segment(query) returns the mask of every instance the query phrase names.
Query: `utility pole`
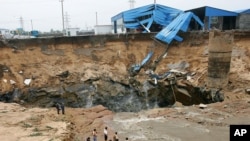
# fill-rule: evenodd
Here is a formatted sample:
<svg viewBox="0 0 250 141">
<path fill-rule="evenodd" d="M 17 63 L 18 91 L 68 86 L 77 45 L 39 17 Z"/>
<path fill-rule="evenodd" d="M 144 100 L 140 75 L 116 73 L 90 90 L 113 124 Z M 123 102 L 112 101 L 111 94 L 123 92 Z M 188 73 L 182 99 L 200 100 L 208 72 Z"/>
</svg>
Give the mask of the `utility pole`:
<svg viewBox="0 0 250 141">
<path fill-rule="evenodd" d="M 96 25 L 98 25 L 98 15 L 96 11 Z"/>
<path fill-rule="evenodd" d="M 33 23 L 31 19 L 31 26 L 33 32 Z"/>
<path fill-rule="evenodd" d="M 61 1 L 62 14 L 62 20 L 63 30 L 63 34 L 65 29 L 64 24 L 64 15 L 63 4 L 64 0 L 59 0 L 60 3 Z"/>
<path fill-rule="evenodd" d="M 24 32 L 24 26 L 23 19 L 24 18 L 20 17 L 20 29 L 21 27 Z"/>
<path fill-rule="evenodd" d="M 70 28 L 70 24 L 68 23 L 70 23 L 70 19 L 68 13 L 66 11 L 65 16 L 65 25 L 66 29 L 69 28 Z"/>
<path fill-rule="evenodd" d="M 130 9 L 133 9 L 134 8 L 135 0 L 129 0 L 130 5 Z"/>
</svg>

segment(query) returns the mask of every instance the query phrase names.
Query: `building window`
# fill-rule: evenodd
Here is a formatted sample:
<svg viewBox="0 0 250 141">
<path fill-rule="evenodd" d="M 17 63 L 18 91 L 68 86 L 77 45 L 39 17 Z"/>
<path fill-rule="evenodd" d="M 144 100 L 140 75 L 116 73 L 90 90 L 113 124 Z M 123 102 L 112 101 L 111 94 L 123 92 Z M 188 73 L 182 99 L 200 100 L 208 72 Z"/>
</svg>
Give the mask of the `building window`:
<svg viewBox="0 0 250 141">
<path fill-rule="evenodd" d="M 212 18 L 211 16 L 211 24 L 217 24 L 218 22 L 218 17 L 217 16 L 213 16 Z"/>
</svg>

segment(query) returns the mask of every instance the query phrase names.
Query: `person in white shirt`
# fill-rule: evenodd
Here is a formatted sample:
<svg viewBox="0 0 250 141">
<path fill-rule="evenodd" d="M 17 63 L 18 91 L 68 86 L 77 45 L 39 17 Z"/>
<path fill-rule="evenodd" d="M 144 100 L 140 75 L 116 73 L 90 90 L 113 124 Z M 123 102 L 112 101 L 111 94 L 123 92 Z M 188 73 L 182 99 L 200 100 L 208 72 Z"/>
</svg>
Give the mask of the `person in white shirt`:
<svg viewBox="0 0 250 141">
<path fill-rule="evenodd" d="M 107 141 L 108 139 L 108 133 L 107 129 L 109 128 L 105 127 L 104 130 L 104 140 Z"/>
</svg>

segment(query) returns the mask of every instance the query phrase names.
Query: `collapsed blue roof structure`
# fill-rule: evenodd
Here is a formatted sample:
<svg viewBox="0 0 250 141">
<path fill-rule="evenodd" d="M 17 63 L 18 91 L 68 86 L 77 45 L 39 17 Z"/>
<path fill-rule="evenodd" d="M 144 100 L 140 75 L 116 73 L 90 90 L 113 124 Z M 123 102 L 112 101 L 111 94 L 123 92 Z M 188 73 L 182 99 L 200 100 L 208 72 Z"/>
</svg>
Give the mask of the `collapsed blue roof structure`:
<svg viewBox="0 0 250 141">
<path fill-rule="evenodd" d="M 178 41 L 182 41 L 183 39 L 179 36 L 177 35 L 180 30 L 184 32 L 186 32 L 188 29 L 190 22 L 192 18 L 198 23 L 199 23 L 199 25 L 203 27 L 204 25 L 196 15 L 195 15 L 191 12 L 186 12 L 188 13 L 183 13 L 181 14 L 177 17 L 166 27 L 158 33 L 155 37 L 157 39 L 169 44 L 170 43 L 171 43 L 173 39 L 177 40 Z"/>
<path fill-rule="evenodd" d="M 142 27 L 144 28 L 144 32 L 150 32 L 150 30 L 149 30 L 152 24 L 155 23 L 160 25 L 164 27 L 166 26 L 181 13 L 185 13 L 183 11 L 173 8 L 165 6 L 158 4 L 151 4 L 141 7 L 137 8 L 122 12 L 119 14 L 111 18 L 111 21 L 115 23 L 114 26 L 114 28 L 116 28 L 118 19 L 119 20 L 123 20 L 124 25 L 126 28 L 135 29 Z"/>
<path fill-rule="evenodd" d="M 114 24 L 114 32 L 117 33 L 116 31 L 118 26 L 123 27 L 127 29 L 136 29 L 140 28 L 143 29 L 142 33 L 147 32 L 152 32 L 149 30 L 154 29 L 155 25 L 159 27 L 157 32 L 159 32 L 155 37 L 159 40 L 169 44 L 173 39 L 177 40 L 178 41 L 182 41 L 183 39 L 177 35 L 180 30 L 184 32 L 188 30 L 189 25 L 192 18 L 202 27 L 204 26 L 200 19 L 191 12 L 185 13 L 184 11 L 169 7 L 158 4 L 151 4 L 145 6 L 129 10 L 122 12 L 115 16 L 111 18 L 111 20 Z"/>
</svg>

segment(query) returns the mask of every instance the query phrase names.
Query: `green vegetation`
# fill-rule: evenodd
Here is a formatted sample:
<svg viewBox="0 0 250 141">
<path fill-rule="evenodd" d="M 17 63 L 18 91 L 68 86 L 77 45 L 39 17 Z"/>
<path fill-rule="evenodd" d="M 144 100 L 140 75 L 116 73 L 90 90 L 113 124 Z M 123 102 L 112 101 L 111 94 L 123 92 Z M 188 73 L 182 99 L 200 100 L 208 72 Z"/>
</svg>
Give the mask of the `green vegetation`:
<svg viewBox="0 0 250 141">
<path fill-rule="evenodd" d="M 30 134 L 31 137 L 38 136 L 40 136 L 44 135 L 40 132 L 38 132 Z"/>
<path fill-rule="evenodd" d="M 31 128 L 33 126 L 29 123 L 26 123 L 24 121 L 22 127 L 25 128 Z"/>
</svg>

